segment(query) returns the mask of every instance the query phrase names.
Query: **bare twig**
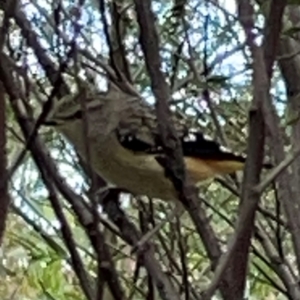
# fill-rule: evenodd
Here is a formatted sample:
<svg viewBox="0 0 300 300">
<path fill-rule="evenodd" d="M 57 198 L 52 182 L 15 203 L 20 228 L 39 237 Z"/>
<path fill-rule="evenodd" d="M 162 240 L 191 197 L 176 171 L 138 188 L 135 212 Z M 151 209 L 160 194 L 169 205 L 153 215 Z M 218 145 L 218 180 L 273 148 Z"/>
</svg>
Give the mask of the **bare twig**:
<svg viewBox="0 0 300 300">
<path fill-rule="evenodd" d="M 72 237 L 72 233 L 64 216 L 61 209 L 59 199 L 58 201 L 56 190 L 51 179 L 49 171 L 46 167 L 50 164 L 49 155 L 43 152 L 43 147 L 39 140 L 36 140 L 31 143 L 30 150 L 33 154 L 33 157 L 40 171 L 50 196 L 50 200 L 52 200 L 53 207 L 62 224 L 62 233 L 66 244 L 70 252 L 73 266 L 80 281 L 83 291 L 88 299 L 93 299 L 93 295 L 89 280 L 80 257 L 76 249 L 74 241 Z M 0 63 L 0 77 L 6 90 L 10 97 L 12 107 L 25 137 L 28 138 L 32 132 L 32 127 L 24 118 L 17 103 L 17 99 L 19 99 L 19 89 L 15 88 L 9 70 L 5 69 L 5 64 Z"/>
<path fill-rule="evenodd" d="M 6 147 L 7 140 L 6 127 L 6 103 L 5 90 L 2 83 L 0 83 L 0 208 L 0 246 L 2 243 L 6 225 L 6 221 L 8 213 L 10 199 L 9 201 L 8 186 L 8 179 Z M 4 17 L 2 25 L 0 32 L 0 52 L 3 52 L 4 43 L 8 33 L 9 29 L 9 17 L 15 9 L 17 5 L 17 1 L 11 1 L 4 4 Z"/>
<path fill-rule="evenodd" d="M 278 197 L 282 203 L 283 211 L 285 212 L 292 239 L 294 251 L 297 261 L 298 268 L 300 268 L 300 242 L 299 235 L 300 225 L 299 212 L 300 214 L 299 187 L 299 157 L 292 166 L 292 174 L 286 169 L 282 172 L 283 174 L 277 178 L 278 185 Z M 269 98 L 263 103 L 264 115 L 270 138 L 270 149 L 276 165 L 281 163 L 285 158 L 285 142 L 280 125 L 279 117 L 276 113 L 276 109 L 271 98 Z M 291 108 L 297 113 L 299 110 L 299 102 L 297 96 L 299 93 L 299 84 L 297 79 L 299 72 L 299 57 L 278 61 L 286 85 L 287 95 L 291 104 Z M 294 53 L 298 46 L 293 39 L 289 37 L 284 37 L 280 43 L 279 54 L 284 55 L 288 53 Z M 298 150 L 299 144 L 299 122 L 294 122 L 292 129 L 293 148 Z M 299 11 L 297 11 L 296 7 L 289 7 L 288 11 L 294 12 L 297 17 L 295 25 L 299 23 Z M 268 48 L 269 51 L 275 51 L 275 50 L 271 43 Z M 293 20 L 293 16 L 289 14 L 287 17 L 290 21 Z M 277 7 L 274 7 L 269 10 L 274 10 L 276 13 Z M 270 54 L 266 51 L 265 55 L 268 57 Z M 263 1 L 259 1 L 260 5 L 264 3 Z M 272 23 L 275 27 L 278 25 Z"/>
<path fill-rule="evenodd" d="M 155 27 L 154 17 L 151 8 L 151 0 L 135 0 L 135 4 L 137 13 L 137 17 L 140 28 L 140 40 L 145 59 L 146 65 L 151 81 L 152 90 L 156 99 L 156 110 L 161 141 L 166 155 L 164 162 L 166 173 L 172 181 L 178 193 L 178 198 L 188 211 L 202 239 L 212 263 L 213 269 L 222 253 L 214 233 L 208 222 L 205 212 L 201 206 L 198 199 L 194 188 L 188 185 L 185 180 L 185 169 L 183 160 L 182 151 L 178 138 L 170 117 L 170 109 L 168 103 L 170 99 L 170 91 L 163 74 L 161 70 L 161 59 L 159 53 L 159 47 L 158 36 Z M 232 299 L 233 295 L 227 287 L 230 286 L 229 278 L 223 278 L 224 283 L 220 288 L 225 298 Z"/>
<path fill-rule="evenodd" d="M 5 227 L 9 206 L 8 183 L 7 172 L 7 166 L 6 143 L 6 112 L 5 97 L 4 88 L 0 82 L 0 245 L 2 244 L 6 225 Z"/>
<path fill-rule="evenodd" d="M 74 56 L 76 52 L 76 42 L 77 38 L 80 33 L 80 27 L 78 23 L 81 14 L 79 14 L 73 24 L 74 26 L 74 32 L 71 41 L 71 45 L 70 49 L 66 55 L 65 60 L 60 63 L 58 70 L 53 66 L 53 72 L 55 72 L 55 79 L 52 73 L 49 79 L 53 87 L 49 96 L 47 100 L 42 107 L 42 111 L 38 117 L 35 125 L 33 128 L 32 132 L 26 141 L 26 144 L 15 163 L 15 165 L 19 165 L 24 158 L 26 154 L 30 144 L 35 138 L 40 128 L 48 114 L 53 104 L 54 98 L 58 96 L 59 97 L 67 93 L 68 89 L 65 83 L 62 75 L 68 67 L 69 62 Z M 41 53 L 40 45 L 37 38 L 32 31 L 30 35 L 30 31 L 32 30 L 28 21 L 23 15 L 20 10 L 15 15 L 16 21 L 20 19 L 20 24 L 18 24 L 22 29 L 28 43 L 31 41 L 35 48 L 33 48 L 38 59 L 41 59 L 45 53 Z M 48 66 L 43 65 L 41 61 L 40 63 L 45 69 L 46 75 Z M 9 174 L 9 177 L 13 174 Z M 3 62 L 4 57 L 2 57 Z M 13 171 L 15 168 L 12 168 Z"/>
<path fill-rule="evenodd" d="M 293 153 L 289 155 L 277 166 L 265 177 L 263 181 L 261 181 L 258 185 L 254 187 L 254 191 L 260 194 L 267 188 L 269 184 L 277 178 L 289 165 L 293 163 L 293 162 L 300 154 L 300 148 L 293 151 Z"/>
<path fill-rule="evenodd" d="M 134 253 L 144 246 L 144 244 L 151 240 L 163 227 L 165 224 L 165 222 L 161 222 L 161 223 L 157 225 L 151 230 L 150 230 L 144 235 L 143 236 L 133 248 L 131 252 Z M 184 212 L 184 210 L 182 206 L 181 205 L 177 205 L 171 212 L 171 213 L 166 216 L 166 219 L 171 222 L 174 218 L 175 217 L 181 217 Z"/>
<path fill-rule="evenodd" d="M 224 275 L 227 268 L 231 271 L 231 279 L 234 283 L 233 287 L 235 298 L 239 299 L 243 297 L 245 283 L 249 249 L 251 242 L 251 238 L 254 226 L 255 213 L 258 206 L 259 198 L 259 194 L 252 189 L 258 183 L 263 161 L 265 127 L 262 112 L 263 103 L 269 96 L 270 79 L 272 74 L 273 65 L 275 57 L 274 53 L 277 47 L 281 26 L 281 21 L 285 5 L 284 1 L 278 5 L 278 10 L 276 14 L 270 15 L 271 24 L 275 22 L 279 26 L 277 31 L 272 31 L 273 26 L 268 22 L 266 30 L 267 34 L 264 41 L 264 45 L 272 44 L 271 54 L 267 57 L 263 57 L 263 49 L 256 46 L 255 42 L 253 14 L 253 7 L 248 0 L 238 1 L 239 13 L 239 18 L 246 34 L 246 41 L 252 53 L 254 72 L 253 76 L 254 90 L 253 106 L 250 116 L 250 130 L 244 179 L 239 219 L 236 225 L 236 231 L 227 251 L 216 271 L 214 279 L 205 294 L 205 299 L 210 299 L 218 285 Z"/>
<path fill-rule="evenodd" d="M 104 34 L 106 39 L 106 43 L 107 43 L 109 49 L 110 63 L 117 77 L 118 82 L 123 80 L 123 75 L 120 71 L 115 59 L 113 51 L 112 43 L 111 38 L 109 31 L 109 26 L 106 17 L 105 5 L 105 1 L 103 0 L 99 0 L 99 9 L 101 14 L 101 18 L 103 25 Z"/>
<path fill-rule="evenodd" d="M 283 282 L 288 291 L 288 293 L 292 298 L 290 299 L 299 299 L 300 295 L 300 291 L 299 287 L 297 283 L 297 277 L 289 270 L 288 266 L 289 262 L 280 257 L 274 246 L 271 242 L 266 232 L 262 226 L 259 226 L 259 239 L 264 248 L 266 253 L 269 258 L 272 265 L 276 272 Z"/>
<path fill-rule="evenodd" d="M 139 250 L 137 254 L 139 259 L 142 261 L 145 267 L 152 278 L 155 284 L 157 289 L 164 300 L 175 300 L 180 299 L 176 292 L 167 275 L 163 272 L 159 263 L 154 256 L 154 251 L 152 245 L 148 243 L 146 243 L 143 248 Z M 137 230 L 133 223 L 130 222 L 123 212 L 119 206 L 118 202 L 119 192 L 118 190 L 111 190 L 107 196 L 105 197 L 103 207 L 105 211 L 109 216 L 113 222 L 117 225 L 125 241 L 131 245 L 131 246 L 135 246 L 141 238 L 141 233 L 137 231 Z"/>
</svg>

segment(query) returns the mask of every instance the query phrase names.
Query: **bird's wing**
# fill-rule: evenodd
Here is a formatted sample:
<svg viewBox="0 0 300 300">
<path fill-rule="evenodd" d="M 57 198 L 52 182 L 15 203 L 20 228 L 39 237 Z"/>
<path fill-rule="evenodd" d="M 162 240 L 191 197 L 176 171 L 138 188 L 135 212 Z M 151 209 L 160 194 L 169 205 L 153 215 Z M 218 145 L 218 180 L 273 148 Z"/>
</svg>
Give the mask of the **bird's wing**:
<svg viewBox="0 0 300 300">
<path fill-rule="evenodd" d="M 163 154 L 162 146 L 160 142 L 160 136 L 158 130 L 156 115 L 154 109 L 150 105 L 140 104 L 139 113 L 134 112 L 131 116 L 126 115 L 126 118 L 121 119 L 116 131 L 117 136 L 123 147 L 137 153 L 141 152 L 158 155 Z M 184 118 L 179 115 L 174 113 L 172 116 L 172 120 L 179 138 L 181 142 L 184 156 L 189 157 L 200 158 L 208 160 L 235 160 L 241 162 L 245 162 L 245 156 L 234 153 L 222 146 L 216 141 L 211 139 L 203 134 L 199 128 L 191 127 L 194 121 L 188 118 Z"/>
</svg>

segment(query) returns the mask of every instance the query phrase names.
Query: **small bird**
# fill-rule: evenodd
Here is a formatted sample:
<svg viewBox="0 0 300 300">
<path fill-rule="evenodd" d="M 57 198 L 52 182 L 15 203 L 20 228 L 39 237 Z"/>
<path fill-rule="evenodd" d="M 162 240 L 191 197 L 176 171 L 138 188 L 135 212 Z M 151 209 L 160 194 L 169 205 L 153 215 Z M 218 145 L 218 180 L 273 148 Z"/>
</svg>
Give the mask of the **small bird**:
<svg viewBox="0 0 300 300">
<path fill-rule="evenodd" d="M 143 195 L 168 201 L 177 200 L 177 194 L 172 182 L 166 177 L 165 170 L 161 162 L 164 154 L 160 145 L 156 118 L 153 107 L 134 96 L 110 93 L 99 93 L 91 96 L 84 95 L 68 96 L 54 104 L 45 121 L 45 125 L 54 126 L 74 147 L 84 160 L 89 162 L 93 170 L 108 182 L 135 195 Z M 217 142 L 208 139 L 200 132 L 190 130 L 184 121 L 174 114 L 174 124 L 181 142 L 188 179 L 191 183 L 196 184 L 219 175 L 230 174 L 243 169 L 246 157 L 224 150 Z"/>
</svg>

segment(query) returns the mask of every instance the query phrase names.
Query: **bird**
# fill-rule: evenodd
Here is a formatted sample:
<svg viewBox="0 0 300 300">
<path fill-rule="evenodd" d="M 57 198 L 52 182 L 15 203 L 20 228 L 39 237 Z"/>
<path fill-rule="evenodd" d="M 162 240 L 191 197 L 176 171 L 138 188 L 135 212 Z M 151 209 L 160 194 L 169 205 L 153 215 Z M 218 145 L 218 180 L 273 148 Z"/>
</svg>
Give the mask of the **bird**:
<svg viewBox="0 0 300 300">
<path fill-rule="evenodd" d="M 59 132 L 72 144 L 83 160 L 89 163 L 92 169 L 109 183 L 136 196 L 146 196 L 167 201 L 177 200 L 177 193 L 175 187 L 166 173 L 161 161 L 165 154 L 160 142 L 155 111 L 151 105 L 136 95 L 131 95 L 122 91 L 114 92 L 96 92 L 88 91 L 66 96 L 54 102 L 45 120 L 44 125 L 53 127 Z M 246 160 L 245 156 L 231 152 L 225 149 L 218 143 L 205 137 L 203 133 L 198 130 L 192 129 L 183 117 L 175 113 L 171 115 L 182 146 L 187 178 L 191 184 L 196 185 L 208 179 L 221 175 L 231 174 L 243 169 Z"/>
</svg>

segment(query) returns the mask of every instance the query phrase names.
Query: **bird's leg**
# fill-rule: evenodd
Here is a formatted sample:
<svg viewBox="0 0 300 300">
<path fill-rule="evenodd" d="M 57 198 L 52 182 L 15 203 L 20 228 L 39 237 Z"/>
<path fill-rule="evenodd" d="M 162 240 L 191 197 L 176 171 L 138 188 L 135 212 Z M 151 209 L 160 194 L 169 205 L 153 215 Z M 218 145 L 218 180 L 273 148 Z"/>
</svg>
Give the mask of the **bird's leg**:
<svg viewBox="0 0 300 300">
<path fill-rule="evenodd" d="M 151 239 L 152 239 L 157 232 L 168 222 L 170 222 L 176 217 L 181 217 L 184 212 L 184 209 L 180 202 L 176 202 L 176 204 L 171 213 L 167 215 L 165 220 L 156 225 L 153 229 L 150 230 L 144 235 L 142 237 L 136 244 L 133 248 L 131 252 L 132 254 L 140 250 L 138 249 L 143 249 L 144 245 Z"/>
</svg>

